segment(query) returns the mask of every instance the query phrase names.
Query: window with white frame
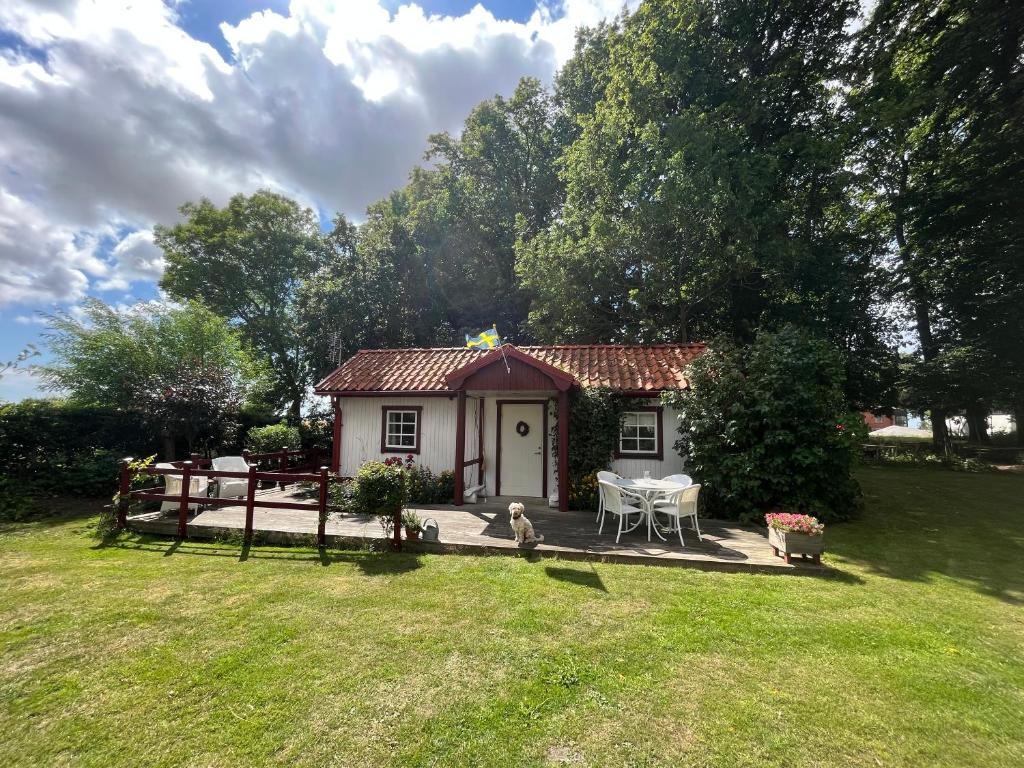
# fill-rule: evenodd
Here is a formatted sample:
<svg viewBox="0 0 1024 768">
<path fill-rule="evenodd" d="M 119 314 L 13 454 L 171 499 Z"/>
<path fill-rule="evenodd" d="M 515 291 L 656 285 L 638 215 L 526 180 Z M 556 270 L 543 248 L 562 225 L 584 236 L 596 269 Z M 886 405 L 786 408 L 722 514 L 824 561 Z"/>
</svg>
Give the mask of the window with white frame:
<svg viewBox="0 0 1024 768">
<path fill-rule="evenodd" d="M 657 455 L 660 438 L 659 414 L 657 409 L 624 412 L 621 424 L 619 443 L 619 454 L 629 456 L 652 456 Z"/>
<path fill-rule="evenodd" d="M 419 451 L 419 441 L 421 408 L 395 408 L 385 407 L 384 412 L 384 419 L 382 441 L 382 451 L 410 452 L 415 453 Z"/>
</svg>

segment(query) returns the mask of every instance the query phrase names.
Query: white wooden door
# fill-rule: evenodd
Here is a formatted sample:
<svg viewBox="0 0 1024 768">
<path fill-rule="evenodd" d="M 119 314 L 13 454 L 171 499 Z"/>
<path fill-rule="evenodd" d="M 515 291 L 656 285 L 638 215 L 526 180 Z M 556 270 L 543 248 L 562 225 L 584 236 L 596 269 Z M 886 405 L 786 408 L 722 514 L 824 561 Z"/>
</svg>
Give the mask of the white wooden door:
<svg viewBox="0 0 1024 768">
<path fill-rule="evenodd" d="M 546 465 L 544 430 L 544 404 L 538 403 L 521 404 L 515 403 L 501 404 L 500 453 L 499 469 L 500 477 L 500 495 L 507 496 L 543 497 L 543 482 Z"/>
</svg>

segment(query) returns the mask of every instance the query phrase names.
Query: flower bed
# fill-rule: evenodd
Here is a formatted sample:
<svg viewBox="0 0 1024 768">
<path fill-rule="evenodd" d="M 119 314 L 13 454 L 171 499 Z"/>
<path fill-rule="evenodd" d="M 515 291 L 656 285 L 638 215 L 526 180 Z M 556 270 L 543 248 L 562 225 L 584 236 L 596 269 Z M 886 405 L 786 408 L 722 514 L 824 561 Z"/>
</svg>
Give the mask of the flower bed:
<svg viewBox="0 0 1024 768">
<path fill-rule="evenodd" d="M 783 557 L 787 563 L 792 563 L 792 555 L 808 556 L 816 563 L 820 563 L 820 557 L 824 550 L 824 525 L 819 522 L 817 518 L 808 515 L 778 512 L 765 514 L 765 520 L 768 526 L 768 542 L 772 547 L 775 555 Z"/>
<path fill-rule="evenodd" d="M 823 534 L 825 526 L 812 516 L 801 514 L 779 512 L 765 514 L 765 520 L 769 528 L 788 533 L 799 533 L 814 536 Z"/>
</svg>

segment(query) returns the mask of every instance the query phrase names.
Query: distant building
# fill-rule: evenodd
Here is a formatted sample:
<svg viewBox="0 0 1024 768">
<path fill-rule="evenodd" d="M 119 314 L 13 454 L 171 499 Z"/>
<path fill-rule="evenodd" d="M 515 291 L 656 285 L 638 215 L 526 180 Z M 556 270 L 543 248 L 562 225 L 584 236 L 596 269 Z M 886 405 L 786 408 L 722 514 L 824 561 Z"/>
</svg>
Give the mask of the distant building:
<svg viewBox="0 0 1024 768">
<path fill-rule="evenodd" d="M 887 427 L 893 426 L 904 427 L 908 426 L 908 419 L 907 412 L 902 409 L 895 409 L 892 416 L 875 414 L 869 411 L 862 412 L 862 416 L 866 425 L 868 426 L 869 431 L 873 431 Z"/>
</svg>

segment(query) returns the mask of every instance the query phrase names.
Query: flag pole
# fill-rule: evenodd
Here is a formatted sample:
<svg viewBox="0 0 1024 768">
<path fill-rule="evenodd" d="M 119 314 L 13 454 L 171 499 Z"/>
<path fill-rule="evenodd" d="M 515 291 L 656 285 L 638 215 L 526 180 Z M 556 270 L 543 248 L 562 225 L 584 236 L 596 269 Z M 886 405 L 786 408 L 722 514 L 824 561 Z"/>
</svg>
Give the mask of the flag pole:
<svg viewBox="0 0 1024 768">
<path fill-rule="evenodd" d="M 508 376 L 511 373 L 509 365 L 505 354 L 504 345 L 502 342 L 501 338 L 497 331 L 496 324 L 492 324 L 492 329 L 494 330 L 502 355 L 503 359 L 506 369 Z"/>
</svg>

